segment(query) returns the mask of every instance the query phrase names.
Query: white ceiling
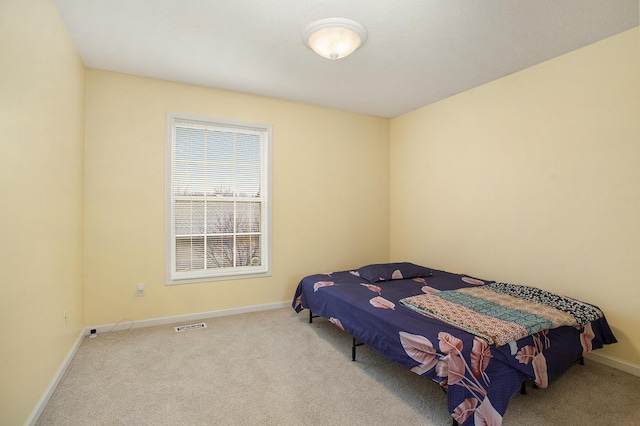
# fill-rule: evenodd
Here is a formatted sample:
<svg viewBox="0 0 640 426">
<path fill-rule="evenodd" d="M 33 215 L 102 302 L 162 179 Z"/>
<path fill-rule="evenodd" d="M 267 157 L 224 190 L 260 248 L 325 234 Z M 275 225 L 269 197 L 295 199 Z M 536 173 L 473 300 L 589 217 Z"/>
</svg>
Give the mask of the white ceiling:
<svg viewBox="0 0 640 426">
<path fill-rule="evenodd" d="M 224 89 L 383 117 L 393 117 L 518 71 L 639 25 L 639 0 L 69 0 L 53 0 L 84 62 L 87 67 Z M 355 19 L 368 29 L 368 40 L 363 47 L 347 58 L 331 61 L 317 56 L 302 43 L 302 31 L 312 21 L 333 16 Z"/>
</svg>

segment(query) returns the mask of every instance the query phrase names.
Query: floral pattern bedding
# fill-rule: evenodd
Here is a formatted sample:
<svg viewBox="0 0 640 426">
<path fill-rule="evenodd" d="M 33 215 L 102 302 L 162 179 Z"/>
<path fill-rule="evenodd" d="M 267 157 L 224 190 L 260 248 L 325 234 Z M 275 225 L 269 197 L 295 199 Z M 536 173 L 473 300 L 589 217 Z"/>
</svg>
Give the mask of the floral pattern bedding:
<svg viewBox="0 0 640 426">
<path fill-rule="evenodd" d="M 335 325 L 396 363 L 438 383 L 447 390 L 447 405 L 452 417 L 461 425 L 485 424 L 500 425 L 509 401 L 519 390 L 523 381 L 532 380 L 540 387 L 545 387 L 559 377 L 578 359 L 593 350 L 616 341 L 605 317 L 573 327 L 565 326 L 539 332 L 501 346 L 492 346 L 486 340 L 433 318 L 427 317 L 401 304 L 402 299 L 418 295 L 485 285 L 493 282 L 458 274 L 424 268 L 430 272 L 404 279 L 401 270 L 395 270 L 386 277 L 370 281 L 359 274 L 362 269 L 312 275 L 303 279 L 297 287 L 292 304 L 297 313 L 308 308 L 315 314 L 328 319 Z"/>
</svg>

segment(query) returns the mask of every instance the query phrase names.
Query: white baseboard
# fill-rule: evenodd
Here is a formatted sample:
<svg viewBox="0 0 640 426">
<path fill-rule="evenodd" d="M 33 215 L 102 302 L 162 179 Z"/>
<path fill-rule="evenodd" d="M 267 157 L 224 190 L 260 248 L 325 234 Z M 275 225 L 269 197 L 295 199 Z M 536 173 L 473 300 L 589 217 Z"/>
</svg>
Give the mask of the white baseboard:
<svg viewBox="0 0 640 426">
<path fill-rule="evenodd" d="M 39 418 L 69 366 L 82 342 L 85 334 L 83 330 L 78 337 L 56 373 L 38 402 L 25 422 L 25 426 L 34 426 Z"/>
<path fill-rule="evenodd" d="M 68 368 L 83 340 L 85 336 L 90 334 L 90 329 L 96 329 L 97 333 L 121 330 L 131 328 L 137 328 L 176 323 L 186 321 L 191 321 L 223 316 L 254 312 L 266 310 L 283 308 L 291 305 L 290 301 L 282 302 L 212 311 L 151 319 L 134 321 L 132 326 L 130 321 L 122 321 L 118 323 L 98 326 L 91 326 L 87 327 L 82 331 L 50 383 L 31 413 L 25 422 L 25 426 L 34 426 L 42 413 L 58 385 Z"/>
<path fill-rule="evenodd" d="M 133 321 L 133 326 L 131 320 L 124 320 L 119 323 L 94 326 L 90 326 L 85 329 L 85 334 L 88 335 L 91 329 L 95 329 L 98 334 L 111 331 L 117 331 L 132 328 L 138 328 L 170 324 L 188 321 L 196 321 L 208 318 L 240 314 L 282 308 L 292 305 L 290 301 L 286 301 L 267 304 L 225 309 L 198 313 L 180 315 Z"/>
<path fill-rule="evenodd" d="M 640 366 L 608 355 L 592 352 L 586 358 L 595 362 L 600 363 L 636 376 L 640 377 Z"/>
</svg>

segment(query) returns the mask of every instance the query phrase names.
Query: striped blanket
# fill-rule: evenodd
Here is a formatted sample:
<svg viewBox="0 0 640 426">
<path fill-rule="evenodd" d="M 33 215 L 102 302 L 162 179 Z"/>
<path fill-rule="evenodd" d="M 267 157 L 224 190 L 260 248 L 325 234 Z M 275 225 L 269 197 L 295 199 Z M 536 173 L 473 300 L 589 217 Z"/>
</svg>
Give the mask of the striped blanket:
<svg viewBox="0 0 640 426">
<path fill-rule="evenodd" d="M 401 299 L 401 304 L 426 316 L 433 317 L 485 339 L 490 344 L 499 346 L 542 331 L 563 326 L 579 326 L 603 317 L 603 313 L 596 307 L 573 299 L 557 295 L 537 288 L 505 283 L 493 283 L 481 286 L 419 295 Z"/>
</svg>

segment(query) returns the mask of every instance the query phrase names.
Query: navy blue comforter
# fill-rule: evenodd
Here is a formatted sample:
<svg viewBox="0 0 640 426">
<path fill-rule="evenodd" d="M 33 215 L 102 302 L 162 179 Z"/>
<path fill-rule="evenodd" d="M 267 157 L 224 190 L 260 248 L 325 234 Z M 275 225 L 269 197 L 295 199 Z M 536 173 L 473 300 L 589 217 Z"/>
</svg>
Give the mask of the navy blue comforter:
<svg viewBox="0 0 640 426">
<path fill-rule="evenodd" d="M 545 387 L 565 372 L 574 362 L 594 349 L 617 342 L 604 317 L 580 327 L 561 327 L 540 332 L 499 347 L 489 345 L 485 340 L 435 319 L 423 315 L 402 305 L 400 299 L 426 293 L 481 285 L 492 282 L 463 275 L 434 270 L 424 273 L 401 274 L 397 269 L 392 275 L 391 269 L 401 264 L 389 264 L 389 276 L 364 276 L 364 269 L 313 275 L 304 278 L 298 285 L 292 305 L 297 312 L 307 309 L 324 318 L 394 362 L 418 374 L 432 379 L 447 390 L 448 409 L 454 419 L 464 425 L 481 424 L 500 425 L 509 401 L 520 389 L 524 380 L 532 380 L 540 387 Z"/>
</svg>

